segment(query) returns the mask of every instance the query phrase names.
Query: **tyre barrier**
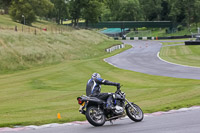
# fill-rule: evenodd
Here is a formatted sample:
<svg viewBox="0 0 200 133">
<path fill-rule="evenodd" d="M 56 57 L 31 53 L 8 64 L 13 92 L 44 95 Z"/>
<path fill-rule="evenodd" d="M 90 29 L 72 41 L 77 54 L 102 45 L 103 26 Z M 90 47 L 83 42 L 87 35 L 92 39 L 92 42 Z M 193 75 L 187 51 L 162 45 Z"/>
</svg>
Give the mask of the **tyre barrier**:
<svg viewBox="0 0 200 133">
<path fill-rule="evenodd" d="M 125 44 L 123 44 L 119 45 L 113 46 L 107 49 L 106 48 L 106 52 L 110 52 L 109 53 L 118 49 L 125 48 Z"/>
<path fill-rule="evenodd" d="M 114 37 L 115 40 L 153 40 L 168 39 L 181 39 L 188 38 L 192 38 L 192 36 L 190 35 L 186 35 L 182 36 L 176 36 L 162 37 Z"/>
<path fill-rule="evenodd" d="M 114 40 L 156 40 L 156 37 L 114 37 Z"/>
<path fill-rule="evenodd" d="M 197 41 L 185 41 L 185 45 L 200 45 L 200 41 L 199 40 Z"/>
</svg>

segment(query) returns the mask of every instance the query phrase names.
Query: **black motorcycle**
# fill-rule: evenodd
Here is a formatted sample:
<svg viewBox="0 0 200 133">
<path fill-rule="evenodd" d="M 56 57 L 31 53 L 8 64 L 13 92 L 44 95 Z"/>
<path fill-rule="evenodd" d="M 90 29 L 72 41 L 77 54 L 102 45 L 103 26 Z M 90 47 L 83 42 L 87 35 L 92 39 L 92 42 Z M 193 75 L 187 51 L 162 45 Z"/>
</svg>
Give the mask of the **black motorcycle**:
<svg viewBox="0 0 200 133">
<path fill-rule="evenodd" d="M 128 101 L 125 97 L 125 93 L 118 89 L 113 95 L 113 105 L 115 106 L 114 109 L 106 109 L 106 101 L 99 99 L 95 97 L 82 96 L 77 98 L 78 102 L 78 104 L 80 104 L 79 112 L 85 115 L 88 122 L 94 126 L 103 126 L 106 121 L 110 121 L 112 124 L 112 120 L 115 120 L 126 116 L 127 115 L 132 120 L 136 122 L 138 122 L 142 121 L 144 116 L 143 112 L 139 106 L 135 104 Z"/>
</svg>

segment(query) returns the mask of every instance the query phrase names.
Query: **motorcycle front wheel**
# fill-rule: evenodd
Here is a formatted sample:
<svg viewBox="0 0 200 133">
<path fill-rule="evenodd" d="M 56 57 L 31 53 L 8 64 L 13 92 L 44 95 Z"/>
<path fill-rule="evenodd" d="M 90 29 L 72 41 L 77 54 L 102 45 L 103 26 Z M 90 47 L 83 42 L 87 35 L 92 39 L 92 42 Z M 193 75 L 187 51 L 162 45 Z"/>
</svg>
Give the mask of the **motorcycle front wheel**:
<svg viewBox="0 0 200 133">
<path fill-rule="evenodd" d="M 91 125 L 96 126 L 100 126 L 104 125 L 105 121 L 106 121 L 104 113 L 102 110 L 102 109 L 99 108 L 99 109 L 95 106 L 91 106 L 87 108 L 86 112 L 85 116 L 86 114 L 86 118 Z"/>
<path fill-rule="evenodd" d="M 129 118 L 134 121 L 137 122 L 138 122 L 142 121 L 144 116 L 143 112 L 139 106 L 135 104 L 132 103 L 132 106 L 128 105 L 127 104 L 126 111 L 126 112 Z"/>
</svg>

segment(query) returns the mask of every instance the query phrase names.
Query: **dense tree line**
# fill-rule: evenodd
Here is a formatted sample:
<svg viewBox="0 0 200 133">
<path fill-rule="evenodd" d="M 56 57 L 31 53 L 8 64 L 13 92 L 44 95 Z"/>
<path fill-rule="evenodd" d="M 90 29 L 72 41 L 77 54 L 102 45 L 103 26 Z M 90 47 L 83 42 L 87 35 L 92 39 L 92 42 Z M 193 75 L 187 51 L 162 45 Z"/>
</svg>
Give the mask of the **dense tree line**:
<svg viewBox="0 0 200 133">
<path fill-rule="evenodd" d="M 7 13 L 9 8 L 9 14 L 12 16 L 13 20 L 21 22 L 23 21 L 22 14 L 27 18 L 27 24 L 30 24 L 36 20 L 36 16 L 48 18 L 55 19 L 58 24 L 62 23 L 66 19 L 72 20 L 73 25 L 76 26 L 81 18 L 82 19 L 86 20 L 86 24 L 91 23 L 95 23 L 101 21 L 172 21 L 184 25 L 190 25 L 192 22 L 197 24 L 200 20 L 200 0 L 0 0 L 0 8 L 4 8 Z"/>
</svg>

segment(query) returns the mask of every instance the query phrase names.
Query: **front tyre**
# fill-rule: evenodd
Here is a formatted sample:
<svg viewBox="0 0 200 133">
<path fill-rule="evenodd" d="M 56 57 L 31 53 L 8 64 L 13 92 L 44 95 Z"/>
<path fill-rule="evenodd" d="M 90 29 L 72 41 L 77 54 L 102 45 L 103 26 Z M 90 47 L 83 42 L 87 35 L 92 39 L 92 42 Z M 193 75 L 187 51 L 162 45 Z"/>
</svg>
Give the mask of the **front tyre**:
<svg viewBox="0 0 200 133">
<path fill-rule="evenodd" d="M 142 121 L 144 116 L 143 112 L 139 106 L 135 104 L 133 104 L 133 102 L 131 107 L 128 103 L 126 107 L 126 112 L 129 118 L 134 121 L 137 122 L 138 122 Z"/>
<path fill-rule="evenodd" d="M 91 107 L 87 108 L 86 113 L 87 114 L 85 114 L 88 121 L 91 125 L 96 126 L 100 126 L 104 125 L 105 121 L 105 116 L 102 110 L 102 109 L 99 108 L 99 109 L 95 106 L 89 106 Z"/>
</svg>

